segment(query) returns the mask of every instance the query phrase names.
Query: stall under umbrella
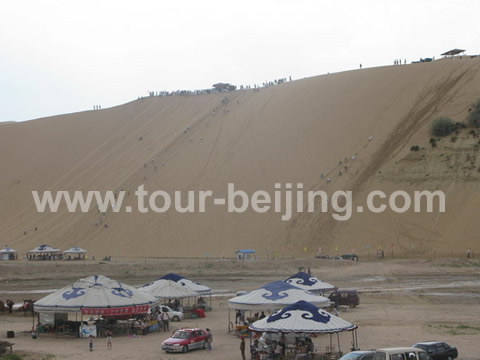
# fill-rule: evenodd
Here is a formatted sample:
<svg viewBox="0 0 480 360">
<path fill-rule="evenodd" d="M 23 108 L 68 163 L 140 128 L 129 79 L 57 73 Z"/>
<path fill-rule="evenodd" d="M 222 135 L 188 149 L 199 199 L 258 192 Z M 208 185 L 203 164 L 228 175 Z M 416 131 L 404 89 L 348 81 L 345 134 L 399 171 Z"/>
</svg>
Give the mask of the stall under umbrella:
<svg viewBox="0 0 480 360">
<path fill-rule="evenodd" d="M 324 310 L 319 308 L 312 304 L 305 301 L 299 301 L 291 305 L 287 306 L 273 314 L 263 319 L 257 321 L 250 325 L 249 329 L 253 331 L 260 332 L 289 333 L 326 334 L 330 334 L 330 348 L 332 348 L 332 334 L 337 334 L 338 348 L 340 353 L 340 343 L 338 334 L 345 331 L 352 331 L 353 347 L 358 348 L 356 332 L 357 326 L 347 321 L 329 313 Z"/>
<path fill-rule="evenodd" d="M 85 259 L 85 255 L 87 254 L 87 250 L 77 247 L 73 247 L 64 251 L 64 258 L 67 260 L 71 260 L 72 255 L 73 256 L 73 260 L 81 260 Z"/>
<path fill-rule="evenodd" d="M 317 294 L 306 291 L 282 281 L 275 281 L 242 295 L 231 298 L 228 302 L 229 309 L 234 309 L 241 311 L 246 310 L 260 310 L 275 311 L 284 307 L 295 303 L 301 300 L 307 301 L 322 307 L 326 307 L 330 305 L 330 300 Z M 229 331 L 234 329 L 233 324 L 230 320 L 230 310 L 229 311 L 228 319 L 229 323 Z M 237 325 L 237 329 L 245 327 L 242 325 Z"/>
<path fill-rule="evenodd" d="M 293 285 L 307 291 L 316 292 L 322 293 L 330 291 L 335 291 L 336 287 L 319 279 L 304 272 L 298 272 L 297 274 L 293 275 L 285 280 L 286 283 Z"/>
<path fill-rule="evenodd" d="M 29 260 L 56 260 L 61 258 L 61 250 L 50 246 L 45 244 L 37 247 L 31 250 L 27 253 L 28 259 Z"/>
<path fill-rule="evenodd" d="M 0 260 L 16 260 L 17 258 L 17 250 L 15 250 L 6 246 L 2 249 L 0 251 Z"/>
<path fill-rule="evenodd" d="M 81 313 L 81 315 L 125 316 L 142 313 L 147 313 L 150 307 L 156 306 L 158 302 L 156 298 L 135 288 L 104 276 L 100 275 L 94 275 L 79 280 L 41 299 L 34 303 L 34 311 L 40 313 Z"/>
</svg>

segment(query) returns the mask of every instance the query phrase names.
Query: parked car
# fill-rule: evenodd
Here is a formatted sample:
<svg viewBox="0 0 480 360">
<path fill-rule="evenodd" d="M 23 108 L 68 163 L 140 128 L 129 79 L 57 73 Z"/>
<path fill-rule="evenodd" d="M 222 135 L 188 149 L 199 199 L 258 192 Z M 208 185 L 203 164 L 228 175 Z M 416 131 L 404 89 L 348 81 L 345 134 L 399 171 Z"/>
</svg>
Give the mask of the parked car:
<svg viewBox="0 0 480 360">
<path fill-rule="evenodd" d="M 354 351 L 347 354 L 341 357 L 340 360 L 373 360 L 374 355 L 375 351 L 370 350 L 368 351 Z"/>
<path fill-rule="evenodd" d="M 458 357 L 458 352 L 456 346 L 451 346 L 443 342 L 435 342 L 431 341 L 429 342 L 424 342 L 416 343 L 413 347 L 421 349 L 425 351 L 430 355 L 433 360 L 452 360 Z"/>
<path fill-rule="evenodd" d="M 174 310 L 173 309 L 166 305 L 161 305 L 159 306 L 161 311 L 164 312 L 168 313 L 170 321 L 180 321 L 184 319 L 184 315 L 183 312 Z M 151 310 L 151 308 L 149 311 L 150 314 Z"/>
<path fill-rule="evenodd" d="M 391 348 L 377 349 L 374 355 L 373 360 L 432 360 L 430 356 L 423 350 L 418 348 L 412 348 L 405 347 L 407 348 Z"/>
<path fill-rule="evenodd" d="M 338 290 L 330 294 L 329 298 L 330 300 L 331 301 L 337 305 L 344 305 L 352 307 L 354 307 L 358 306 L 360 302 L 359 300 L 359 296 L 356 290 L 352 289 L 338 289 Z"/>
<path fill-rule="evenodd" d="M 328 255 L 316 255 L 316 258 L 319 259 L 330 259 L 330 256 Z"/>
<path fill-rule="evenodd" d="M 166 353 L 173 352 L 181 352 L 185 353 L 191 350 L 200 348 L 205 350 L 208 333 L 205 330 L 197 328 L 190 329 L 182 329 L 178 330 L 169 338 L 162 342 L 162 348 Z"/>
<path fill-rule="evenodd" d="M 358 261 L 359 259 L 357 255 L 355 254 L 345 254 L 340 256 L 342 257 L 341 258 L 345 260 L 347 260 Z"/>
</svg>

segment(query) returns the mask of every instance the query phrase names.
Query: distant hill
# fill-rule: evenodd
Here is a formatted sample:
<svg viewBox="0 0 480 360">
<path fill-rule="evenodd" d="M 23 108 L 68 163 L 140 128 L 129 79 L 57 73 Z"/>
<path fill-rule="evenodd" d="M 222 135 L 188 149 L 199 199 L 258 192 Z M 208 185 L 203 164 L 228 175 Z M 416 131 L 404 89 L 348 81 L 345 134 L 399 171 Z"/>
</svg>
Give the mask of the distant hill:
<svg viewBox="0 0 480 360">
<path fill-rule="evenodd" d="M 313 256 L 320 247 L 324 254 L 356 253 L 371 256 L 379 247 L 406 256 L 446 256 L 465 253 L 468 248 L 479 251 L 476 227 L 480 200 L 476 138 L 464 129 L 453 143 L 450 138 L 442 139 L 434 149 L 429 145 L 430 122 L 438 115 L 449 116 L 456 121 L 464 121 L 471 103 L 480 96 L 480 61 L 476 58 L 357 70 L 315 77 L 286 83 L 257 91 L 249 90 L 217 94 L 158 97 L 148 97 L 108 109 L 56 116 L 0 127 L 0 241 L 23 252 L 44 243 L 65 249 L 75 245 L 88 249 L 91 255 L 133 256 L 230 257 L 236 249 L 254 248 L 260 257 L 304 256 Z M 172 210 L 166 214 L 108 211 L 105 217 L 94 207 L 87 213 L 69 213 L 64 207 L 56 214 L 36 212 L 31 191 L 58 190 L 126 190 L 126 203 L 134 206 L 134 191 L 141 183 L 150 191 L 161 189 L 172 193 L 176 190 L 211 190 L 218 196 L 225 196 L 228 182 L 251 194 L 257 190 L 266 190 L 273 194 L 275 183 L 303 183 L 305 190 L 353 190 L 355 203 L 364 204 L 368 191 L 378 189 L 386 192 L 442 189 L 447 195 L 446 214 L 407 213 L 353 214 L 351 220 L 343 222 L 332 219 L 331 214 L 296 213 L 291 221 L 282 221 L 276 212 L 229 214 L 224 206 L 207 205 L 207 213 L 179 214 Z M 409 151 L 413 144 L 422 148 L 416 152 Z"/>
</svg>

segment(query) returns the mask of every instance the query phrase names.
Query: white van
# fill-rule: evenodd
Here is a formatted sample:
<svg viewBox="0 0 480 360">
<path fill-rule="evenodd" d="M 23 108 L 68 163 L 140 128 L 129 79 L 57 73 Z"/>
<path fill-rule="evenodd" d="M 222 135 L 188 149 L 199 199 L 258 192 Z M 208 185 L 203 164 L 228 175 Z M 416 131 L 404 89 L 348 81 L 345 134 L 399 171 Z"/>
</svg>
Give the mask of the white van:
<svg viewBox="0 0 480 360">
<path fill-rule="evenodd" d="M 431 357 L 424 351 L 420 349 L 416 348 L 408 347 L 403 348 L 391 348 L 377 349 L 374 355 L 373 360 L 431 360 Z"/>
</svg>

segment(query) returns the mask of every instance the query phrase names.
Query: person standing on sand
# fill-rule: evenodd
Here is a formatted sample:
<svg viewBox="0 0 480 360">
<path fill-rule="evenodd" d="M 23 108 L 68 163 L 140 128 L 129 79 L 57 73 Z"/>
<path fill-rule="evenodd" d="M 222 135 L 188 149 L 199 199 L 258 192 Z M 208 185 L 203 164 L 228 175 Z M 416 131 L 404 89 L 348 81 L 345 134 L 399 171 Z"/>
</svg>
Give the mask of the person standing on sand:
<svg viewBox="0 0 480 360">
<path fill-rule="evenodd" d="M 207 337 L 207 341 L 206 346 L 207 344 L 207 350 L 210 351 L 212 349 L 211 344 L 213 340 L 213 335 L 210 329 L 208 327 L 206 330 L 208 334 Z"/>
<path fill-rule="evenodd" d="M 107 329 L 105 333 L 106 337 L 107 344 L 107 348 L 108 350 L 112 350 L 112 331 L 111 329 Z"/>
<path fill-rule="evenodd" d="M 162 312 L 161 317 L 163 325 L 163 327 L 164 331 L 169 331 L 169 314 L 166 312 Z"/>
<path fill-rule="evenodd" d="M 241 337 L 240 350 L 242 358 L 242 360 L 246 360 L 245 353 L 245 341 L 244 337 Z"/>
<path fill-rule="evenodd" d="M 93 337 L 91 334 L 89 337 L 89 350 L 92 351 L 93 351 Z"/>
</svg>

